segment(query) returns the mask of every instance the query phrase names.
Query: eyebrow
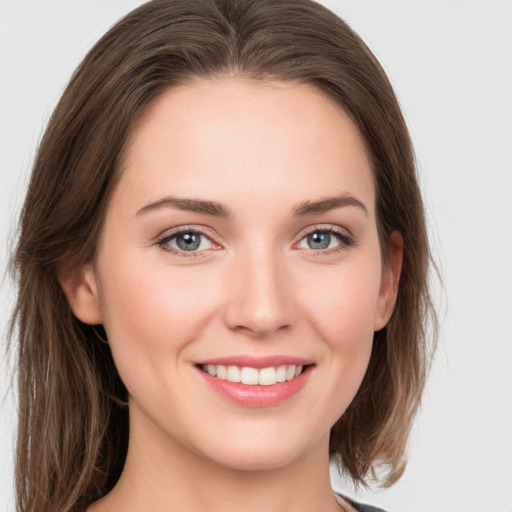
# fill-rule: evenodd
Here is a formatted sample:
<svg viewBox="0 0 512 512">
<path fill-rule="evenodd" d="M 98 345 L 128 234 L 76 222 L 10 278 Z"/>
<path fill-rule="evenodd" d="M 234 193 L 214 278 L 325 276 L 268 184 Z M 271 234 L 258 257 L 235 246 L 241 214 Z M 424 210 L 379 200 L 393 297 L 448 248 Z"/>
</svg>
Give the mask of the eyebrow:
<svg viewBox="0 0 512 512">
<path fill-rule="evenodd" d="M 220 203 L 212 201 L 188 198 L 181 198 L 173 196 L 167 196 L 159 200 L 146 205 L 137 211 L 136 216 L 152 211 L 164 208 L 175 208 L 181 210 L 194 212 L 213 216 L 226 218 L 231 216 L 231 212 L 229 208 Z M 353 196 L 345 194 L 313 201 L 304 201 L 293 206 L 292 211 L 292 217 L 304 217 L 324 213 L 331 210 L 343 207 L 351 206 L 359 208 L 368 216 L 368 211 L 364 204 Z"/>
<path fill-rule="evenodd" d="M 305 201 L 300 203 L 293 208 L 293 216 L 300 217 L 311 215 L 319 214 L 338 208 L 350 206 L 360 208 L 368 217 L 368 211 L 364 204 L 353 196 L 346 194 L 330 197 L 314 201 Z"/>
</svg>

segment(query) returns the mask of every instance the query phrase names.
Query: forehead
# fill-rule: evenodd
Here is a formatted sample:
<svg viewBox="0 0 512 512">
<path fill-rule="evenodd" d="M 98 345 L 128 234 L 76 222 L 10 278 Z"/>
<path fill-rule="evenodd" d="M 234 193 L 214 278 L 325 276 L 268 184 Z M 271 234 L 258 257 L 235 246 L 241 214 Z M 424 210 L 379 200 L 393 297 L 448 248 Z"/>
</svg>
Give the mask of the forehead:
<svg viewBox="0 0 512 512">
<path fill-rule="evenodd" d="M 126 145 L 123 172 L 119 189 L 133 192 L 133 201 L 157 199 L 159 194 L 190 195 L 235 203 L 256 194 L 269 200 L 277 196 L 284 202 L 294 202 L 328 195 L 349 193 L 364 201 L 371 214 L 374 209 L 374 190 L 372 172 L 363 142 L 352 120 L 335 102 L 320 90 L 309 85 L 285 82 L 263 82 L 234 78 L 225 78 L 216 80 L 201 80 L 168 90 L 153 103 L 134 127 Z"/>
</svg>

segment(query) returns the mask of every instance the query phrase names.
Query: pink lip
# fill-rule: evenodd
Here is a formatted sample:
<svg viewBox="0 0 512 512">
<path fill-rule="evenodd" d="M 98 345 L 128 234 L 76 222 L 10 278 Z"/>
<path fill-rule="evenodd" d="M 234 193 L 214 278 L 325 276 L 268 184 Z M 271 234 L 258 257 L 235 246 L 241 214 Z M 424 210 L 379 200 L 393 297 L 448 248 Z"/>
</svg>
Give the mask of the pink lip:
<svg viewBox="0 0 512 512">
<path fill-rule="evenodd" d="M 305 386 L 313 368 L 313 364 L 306 367 L 300 375 L 292 380 L 267 386 L 259 385 L 247 385 L 240 383 L 236 383 L 214 377 L 197 367 L 197 371 L 206 382 L 212 390 L 218 393 L 231 401 L 243 406 L 254 407 L 267 407 L 279 404 L 296 394 Z M 224 364 L 222 363 L 207 363 L 210 364 Z"/>
<path fill-rule="evenodd" d="M 281 355 L 262 357 L 257 357 L 246 355 L 241 356 L 233 356 L 204 360 L 197 362 L 197 366 L 210 364 L 213 365 L 222 365 L 227 366 L 232 365 L 242 367 L 250 367 L 258 369 L 270 367 L 276 367 L 284 365 L 300 365 L 304 366 L 313 364 L 313 361 L 296 357 Z"/>
</svg>

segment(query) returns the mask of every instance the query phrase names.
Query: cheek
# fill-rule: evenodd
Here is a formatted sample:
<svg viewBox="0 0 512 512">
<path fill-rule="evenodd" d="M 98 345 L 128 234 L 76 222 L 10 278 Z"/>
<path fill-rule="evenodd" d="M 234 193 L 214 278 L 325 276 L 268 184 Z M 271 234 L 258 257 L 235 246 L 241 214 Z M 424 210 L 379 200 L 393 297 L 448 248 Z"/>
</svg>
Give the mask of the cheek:
<svg viewBox="0 0 512 512">
<path fill-rule="evenodd" d="M 313 283 L 304 288 L 303 295 L 306 304 L 305 308 L 316 328 L 323 333 L 322 337 L 335 346 L 342 346 L 348 349 L 352 345 L 359 345 L 366 340 L 371 340 L 373 336 L 374 317 L 376 310 L 380 285 L 380 276 L 379 265 L 354 270 L 350 269 L 345 270 L 333 268 L 326 272 L 317 275 Z"/>
<path fill-rule="evenodd" d="M 372 349 L 374 330 L 374 318 L 380 285 L 379 264 L 352 272 L 344 272 L 339 269 L 332 269 L 322 277 L 318 274 L 314 285 L 309 286 L 304 291 L 304 309 L 308 323 L 314 330 L 314 336 L 322 341 L 324 352 L 324 362 L 329 366 L 327 382 L 332 383 L 328 388 L 330 392 L 326 394 L 324 401 L 339 404 L 332 411 L 331 423 L 335 422 L 349 405 L 356 393 L 366 372 Z"/>
<path fill-rule="evenodd" d="M 122 377 L 132 380 L 138 375 L 147 373 L 146 378 L 157 379 L 159 375 L 164 375 L 177 360 L 176 356 L 190 343 L 198 338 L 214 313 L 218 298 L 212 291 L 216 289 L 213 273 L 192 272 L 185 268 L 172 268 L 156 263 L 150 265 L 127 259 L 126 263 L 118 260 L 115 265 L 105 265 L 109 270 L 108 279 L 102 279 L 102 306 L 105 326 L 116 364 Z M 165 372 L 159 372 L 154 370 L 165 365 Z"/>
</svg>

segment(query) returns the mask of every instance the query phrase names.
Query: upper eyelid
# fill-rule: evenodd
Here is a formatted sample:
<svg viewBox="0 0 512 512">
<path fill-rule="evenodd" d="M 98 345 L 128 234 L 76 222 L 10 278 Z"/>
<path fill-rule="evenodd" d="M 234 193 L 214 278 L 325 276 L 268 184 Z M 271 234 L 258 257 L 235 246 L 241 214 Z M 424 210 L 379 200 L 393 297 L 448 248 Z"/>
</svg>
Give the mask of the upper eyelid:
<svg viewBox="0 0 512 512">
<path fill-rule="evenodd" d="M 172 228 L 167 229 L 162 232 L 155 238 L 156 242 L 167 239 L 167 238 L 171 238 L 181 233 L 186 232 L 196 232 L 201 234 L 205 236 L 214 242 L 215 236 L 210 233 L 214 231 L 205 226 L 189 225 L 183 225 Z"/>
<path fill-rule="evenodd" d="M 337 233 L 341 232 L 347 236 L 352 238 L 353 234 L 346 228 L 338 225 L 328 224 L 317 224 L 306 228 L 298 232 L 300 233 L 296 236 L 300 236 L 301 239 L 308 234 L 317 231 L 325 231 Z"/>
</svg>

